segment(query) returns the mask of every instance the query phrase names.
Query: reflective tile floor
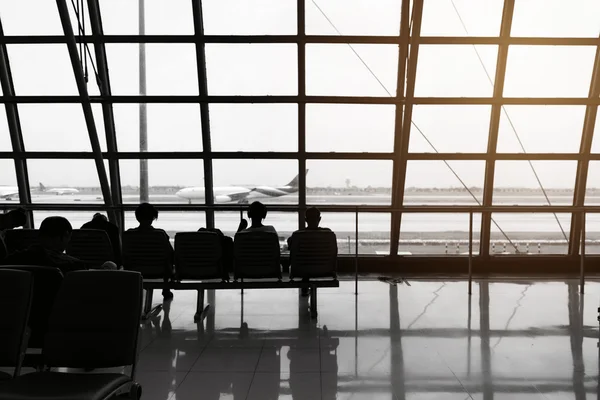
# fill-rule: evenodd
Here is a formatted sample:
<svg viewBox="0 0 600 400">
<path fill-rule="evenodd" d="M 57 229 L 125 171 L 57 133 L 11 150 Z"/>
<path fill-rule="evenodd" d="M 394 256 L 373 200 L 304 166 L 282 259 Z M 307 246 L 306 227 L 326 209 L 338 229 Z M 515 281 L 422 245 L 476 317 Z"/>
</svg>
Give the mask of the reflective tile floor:
<svg viewBox="0 0 600 400">
<path fill-rule="evenodd" d="M 213 308 L 203 323 L 193 323 L 196 292 L 175 292 L 175 298 L 157 318 L 143 325 L 140 360 L 137 378 L 143 386 L 145 400 L 183 400 L 356 399 L 498 399 L 598 399 L 599 362 L 597 309 L 600 301 L 600 283 L 587 282 L 585 295 L 580 295 L 577 281 L 475 281 L 472 296 L 467 295 L 467 283 L 460 281 L 411 281 L 396 287 L 379 281 L 360 281 L 358 297 L 354 296 L 354 282 L 342 282 L 340 289 L 319 289 L 319 320 L 310 320 L 307 301 L 295 290 L 247 290 L 242 297 L 240 291 L 219 291 L 206 295 Z"/>
</svg>

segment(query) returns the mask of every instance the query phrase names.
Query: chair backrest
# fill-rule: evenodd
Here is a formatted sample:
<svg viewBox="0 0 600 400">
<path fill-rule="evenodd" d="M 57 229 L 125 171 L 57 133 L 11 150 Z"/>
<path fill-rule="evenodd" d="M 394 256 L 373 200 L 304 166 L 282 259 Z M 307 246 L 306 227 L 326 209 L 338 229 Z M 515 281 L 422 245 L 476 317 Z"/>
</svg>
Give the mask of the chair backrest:
<svg viewBox="0 0 600 400">
<path fill-rule="evenodd" d="M 314 230 L 296 231 L 292 237 L 290 251 L 290 278 L 332 277 L 336 277 L 337 259 L 337 252 L 336 235 L 331 231 L 324 230 L 318 231 Z"/>
<path fill-rule="evenodd" d="M 44 337 L 48 329 L 48 322 L 51 310 L 58 292 L 63 280 L 63 275 L 60 269 L 53 267 L 22 265 L 8 265 L 4 266 L 0 266 L 0 271 L 7 269 L 23 271 L 31 273 L 35 282 L 35 286 L 33 292 L 32 302 L 28 325 L 31 330 L 30 336 L 28 344 L 28 348 L 42 348 Z"/>
<path fill-rule="evenodd" d="M 142 278 L 139 273 L 130 271 L 89 270 L 72 272 L 66 275 L 57 297 L 50 317 L 49 330 L 45 339 L 43 354 L 45 365 L 52 367 L 89 368 L 108 368 L 135 364 L 137 352 L 137 342 L 142 304 Z"/>
<path fill-rule="evenodd" d="M 180 232 L 175 234 L 175 263 L 178 279 L 215 279 L 223 277 L 223 270 L 221 262 L 222 251 L 220 239 L 217 233 L 205 231 L 200 232 Z"/>
<path fill-rule="evenodd" d="M 9 255 L 10 254 L 16 251 L 25 249 L 31 246 L 39 243 L 38 236 L 39 231 L 36 229 L 13 229 L 5 231 L 5 244 Z"/>
<path fill-rule="evenodd" d="M 108 261 L 115 261 L 115 257 L 110 239 L 105 231 L 92 229 L 77 229 L 72 232 L 71 238 L 67 247 L 66 253 L 83 261 L 93 266 L 99 266 Z"/>
<path fill-rule="evenodd" d="M 153 279 L 164 278 L 167 272 L 172 272 L 172 257 L 173 251 L 170 244 L 166 239 L 163 231 L 158 230 L 139 231 L 126 231 L 123 235 L 123 269 L 140 272 L 145 279 Z"/>
<path fill-rule="evenodd" d="M 15 372 L 18 373 L 24 352 L 27 339 L 27 326 L 29 318 L 32 301 L 33 285 L 33 274 L 26 271 L 3 268 L 0 271 L 0 306 L 3 311 L 2 319 L 0 317 L 0 366 L 9 367 L 15 367 Z"/>
<path fill-rule="evenodd" d="M 234 273 L 235 279 L 242 278 L 274 278 L 281 279 L 280 250 L 279 242 L 277 234 L 271 232 L 251 231 L 244 231 L 236 233 L 234 241 Z"/>
</svg>

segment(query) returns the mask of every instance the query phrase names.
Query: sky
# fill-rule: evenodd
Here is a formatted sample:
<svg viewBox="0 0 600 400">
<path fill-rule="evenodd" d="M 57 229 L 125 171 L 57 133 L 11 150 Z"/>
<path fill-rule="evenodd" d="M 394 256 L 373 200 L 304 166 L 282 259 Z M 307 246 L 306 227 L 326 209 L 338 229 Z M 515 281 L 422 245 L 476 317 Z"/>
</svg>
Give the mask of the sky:
<svg viewBox="0 0 600 400">
<path fill-rule="evenodd" d="M 395 96 L 399 47 L 389 45 L 308 44 L 306 50 L 306 91 L 308 95 L 369 96 Z M 297 50 L 294 44 L 207 44 L 206 49 L 209 95 L 297 95 Z M 520 46 L 510 46 L 504 93 L 506 97 L 587 97 L 595 50 L 593 46 Z M 308 104 L 306 111 L 306 149 L 310 152 L 393 152 L 395 105 Z M 295 104 L 211 104 L 210 109 L 212 151 L 297 151 L 298 110 Z M 420 45 L 415 97 L 491 97 L 498 46 L 442 45 Z M 512 121 L 527 153 L 578 153 L 585 106 L 506 106 L 500 121 L 498 153 L 523 153 L 511 125 Z M 409 152 L 485 153 L 491 107 L 484 105 L 416 105 L 412 117 L 434 148 L 412 127 Z M 400 0 L 306 0 L 306 34 L 338 35 L 323 12 L 343 35 L 398 35 L 400 22 Z M 600 30 L 600 3 L 596 0 L 517 0 L 511 35 L 542 37 L 598 37 Z M 293 34 L 297 33 L 295 0 L 203 0 L 205 34 Z M 76 95 L 77 90 L 65 44 L 45 45 L 7 45 L 17 95 Z M 19 104 L 26 151 L 91 151 L 81 106 L 74 104 Z M 498 36 L 503 2 L 496 0 L 453 0 L 469 33 L 465 31 L 450 0 L 425 0 L 422 36 Z M 147 93 L 153 95 L 198 95 L 198 85 L 194 44 L 147 44 Z M 198 104 L 153 104 L 148 106 L 149 151 L 202 151 L 200 113 Z M 308 187 L 346 187 L 346 180 L 359 187 L 392 186 L 392 161 L 308 160 Z M 61 35 L 62 29 L 54 1 L 45 0 L 0 0 L 0 17 L 6 35 Z M 215 185 L 263 184 L 284 185 L 299 172 L 297 160 L 214 160 Z M 98 180 L 93 160 L 29 160 L 28 165 L 32 185 L 40 181 L 51 186 L 98 186 Z M 146 34 L 194 34 L 190 0 L 146 0 Z M 108 44 L 106 48 L 113 94 L 138 95 L 138 44 Z M 203 164 L 201 160 L 150 160 L 150 185 L 203 185 Z M 105 34 L 138 34 L 137 0 L 100 0 Z M 461 184 L 441 161 L 409 161 L 406 185 L 418 187 L 457 187 Z M 137 105 L 117 104 L 114 109 L 119 151 L 138 151 L 139 118 Z M 576 161 L 541 161 L 533 163 L 545 188 L 572 188 L 575 180 Z M 538 187 L 528 163 L 521 161 L 498 161 L 495 182 L 497 187 Z M 449 162 L 467 186 L 483 186 L 484 161 L 454 161 Z M 138 161 L 121 161 L 122 185 L 138 185 Z M 13 161 L 0 159 L 0 185 L 15 185 Z M 0 111 L 0 151 L 11 151 L 4 109 Z M 100 105 L 94 105 L 94 116 L 103 150 L 107 144 Z M 600 164 L 591 163 L 589 186 L 600 186 Z M 91 95 L 100 93 L 92 77 L 87 87 Z M 600 139 L 595 138 L 592 151 L 600 153 Z M 353 50 L 357 52 L 378 79 L 367 70 Z"/>
</svg>

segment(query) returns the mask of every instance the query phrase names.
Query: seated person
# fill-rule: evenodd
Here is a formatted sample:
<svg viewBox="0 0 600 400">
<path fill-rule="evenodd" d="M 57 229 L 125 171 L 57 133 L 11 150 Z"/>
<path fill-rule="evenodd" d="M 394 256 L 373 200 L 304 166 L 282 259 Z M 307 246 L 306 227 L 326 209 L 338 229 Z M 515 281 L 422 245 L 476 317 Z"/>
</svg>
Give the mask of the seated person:
<svg viewBox="0 0 600 400">
<path fill-rule="evenodd" d="M 152 224 L 158 217 L 158 211 L 155 207 L 148 203 L 142 203 L 136 208 L 135 213 L 136 218 L 139 224 L 139 227 L 128 229 L 128 231 L 161 231 L 164 235 L 165 247 L 170 253 L 169 257 L 171 266 L 173 265 L 174 255 L 174 251 L 168 235 L 164 230 L 153 227 Z M 173 293 L 168 289 L 164 289 L 162 291 L 164 299 L 168 300 L 173 298 Z M 167 282 L 170 277 L 170 270 L 166 277 L 165 275 L 165 282 Z"/>
<path fill-rule="evenodd" d="M 24 208 L 18 208 L 5 213 L 0 215 L 0 236 L 2 231 L 3 231 L 25 226 L 27 223 L 27 216 L 26 212 Z"/>
<path fill-rule="evenodd" d="M 39 244 L 31 246 L 24 250 L 18 251 L 7 256 L 1 263 L 5 265 L 31 265 L 57 267 L 65 274 L 72 271 L 88 269 L 89 266 L 83 261 L 64 253 L 70 239 L 72 231 L 72 227 L 70 223 L 66 218 L 58 216 L 52 216 L 45 218 L 39 229 Z M 107 262 L 101 267 L 104 269 L 116 269 L 116 265 L 111 262 Z"/>
<path fill-rule="evenodd" d="M 116 264 L 120 266 L 122 262 L 121 255 L 121 240 L 120 236 L 119 229 L 115 224 L 111 223 L 105 215 L 100 213 L 95 213 L 92 220 L 82 225 L 80 229 L 90 229 L 101 230 L 106 232 L 110 240 L 114 255 Z"/>
<path fill-rule="evenodd" d="M 263 225 L 262 222 L 266 217 L 267 213 L 267 209 L 265 205 L 258 201 L 254 201 L 249 207 L 248 212 L 248 216 L 251 221 L 250 227 L 247 227 L 248 224 L 246 220 L 242 219 L 238 228 L 238 232 L 242 231 L 250 231 L 271 232 L 277 234 L 277 232 L 273 226 L 269 225 Z"/>
</svg>

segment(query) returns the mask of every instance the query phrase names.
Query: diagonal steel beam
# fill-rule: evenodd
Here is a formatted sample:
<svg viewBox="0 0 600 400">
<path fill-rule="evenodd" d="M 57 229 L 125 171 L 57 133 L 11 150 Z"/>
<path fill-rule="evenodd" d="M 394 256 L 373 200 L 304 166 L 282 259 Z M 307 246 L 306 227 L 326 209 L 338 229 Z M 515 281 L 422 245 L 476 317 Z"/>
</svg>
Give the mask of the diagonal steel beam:
<svg viewBox="0 0 600 400">
<path fill-rule="evenodd" d="M 57 6 L 66 40 L 69 54 L 79 94 L 82 99 L 81 103 L 95 162 L 101 188 L 105 204 L 111 206 L 113 205 L 109 183 L 104 164 L 91 104 L 90 97 L 87 88 L 77 49 L 77 43 L 75 39 L 67 5 L 65 0 L 56 0 Z"/>
<path fill-rule="evenodd" d="M 504 5 L 500 31 L 500 35 L 501 43 L 498 48 L 497 63 L 494 84 L 493 99 L 497 101 L 492 105 L 490 123 L 487 152 L 488 156 L 495 155 L 497 146 L 500 118 L 502 111 L 502 104 L 499 102 L 502 100 L 509 45 L 508 41 L 511 31 L 515 0 L 505 0 Z M 495 165 L 495 159 L 487 159 L 486 164 L 483 197 L 483 206 L 492 206 L 493 196 Z M 491 213 L 485 211 L 482 215 L 482 222 L 480 236 L 480 255 L 484 257 L 489 256 L 490 239 L 491 233 Z"/>
<path fill-rule="evenodd" d="M 88 6 L 93 38 L 95 43 L 94 47 L 98 73 L 97 80 L 101 93 L 101 97 L 111 97 L 111 92 L 110 79 L 108 69 L 105 44 L 103 40 L 104 35 L 100 9 L 98 0 L 88 0 Z M 110 157 L 117 155 L 118 150 L 115 124 L 114 119 L 113 103 L 107 100 L 102 103 L 103 118 L 105 129 L 107 147 L 107 151 L 109 156 L 109 171 L 111 184 L 111 193 L 113 204 L 117 205 L 122 204 L 122 197 L 120 175 L 119 161 L 117 157 Z M 108 216 L 123 229 L 124 225 L 123 216 L 119 213 L 112 211 Z"/>
<path fill-rule="evenodd" d="M 18 109 L 17 103 L 5 103 L 5 107 L 10 135 L 13 151 L 13 155 L 24 152 L 24 144 Z M 31 204 L 31 197 L 26 160 L 21 157 L 15 157 L 14 160 L 20 203 L 25 206 Z M 0 44 L 0 82 L 4 97 L 10 98 L 15 96 L 15 93 L 10 64 L 6 44 Z M 0 38 L 4 37 L 3 27 L 0 20 Z M 28 219 L 33 222 L 31 211 Z"/>
<path fill-rule="evenodd" d="M 196 53 L 197 68 L 199 89 L 199 94 L 202 98 L 208 96 L 208 92 L 205 45 L 202 39 L 204 35 L 202 0 L 192 0 Z M 212 160 L 211 156 L 212 148 L 211 144 L 209 106 L 209 102 L 200 102 L 203 151 L 205 155 L 203 159 L 204 173 L 205 201 L 206 205 L 210 206 L 214 204 Z M 214 210 L 206 210 L 206 221 L 207 227 L 214 228 Z"/>
</svg>

